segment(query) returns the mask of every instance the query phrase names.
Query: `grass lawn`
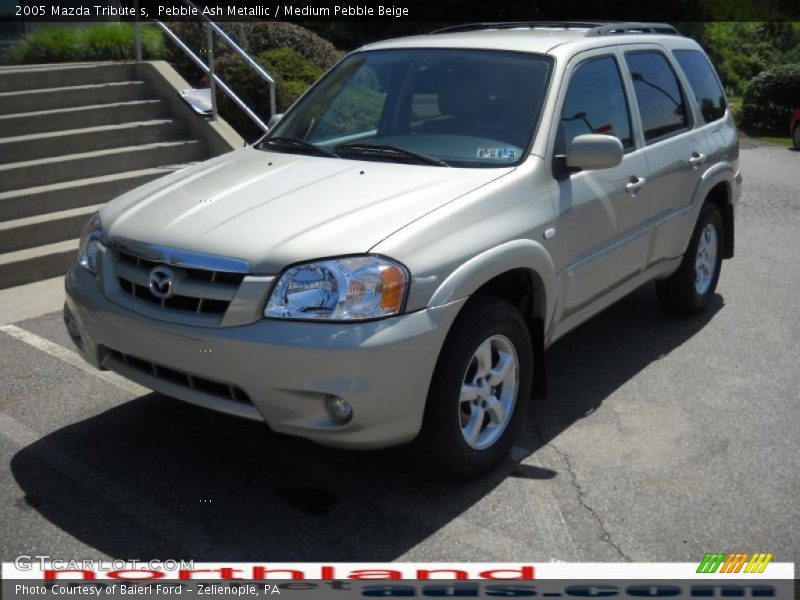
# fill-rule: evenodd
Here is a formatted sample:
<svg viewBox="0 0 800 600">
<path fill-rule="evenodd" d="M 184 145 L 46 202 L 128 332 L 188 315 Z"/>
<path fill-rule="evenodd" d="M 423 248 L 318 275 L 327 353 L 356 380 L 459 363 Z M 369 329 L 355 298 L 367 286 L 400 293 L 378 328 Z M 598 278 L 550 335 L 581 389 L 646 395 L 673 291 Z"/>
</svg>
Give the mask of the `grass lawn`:
<svg viewBox="0 0 800 600">
<path fill-rule="evenodd" d="M 744 140 L 749 140 L 757 144 L 768 144 L 775 145 L 787 148 L 791 148 L 793 144 L 791 139 L 788 135 L 784 136 L 779 136 L 772 132 L 764 132 L 748 130 L 749 131 L 743 131 L 739 129 L 740 137 Z"/>
<path fill-rule="evenodd" d="M 748 136 L 752 139 L 757 142 L 777 145 L 788 148 L 792 146 L 792 140 L 788 136 L 784 137 L 766 136 Z"/>
<path fill-rule="evenodd" d="M 792 141 L 787 132 L 785 136 L 775 134 L 774 132 L 770 132 L 748 129 L 744 132 L 741 128 L 739 131 L 742 138 L 748 139 L 757 144 L 770 144 L 788 148 L 792 147 Z M 729 96 L 728 101 L 737 123 L 741 121 L 741 109 L 743 100 L 741 96 Z M 787 120 L 787 131 L 789 124 Z"/>
</svg>

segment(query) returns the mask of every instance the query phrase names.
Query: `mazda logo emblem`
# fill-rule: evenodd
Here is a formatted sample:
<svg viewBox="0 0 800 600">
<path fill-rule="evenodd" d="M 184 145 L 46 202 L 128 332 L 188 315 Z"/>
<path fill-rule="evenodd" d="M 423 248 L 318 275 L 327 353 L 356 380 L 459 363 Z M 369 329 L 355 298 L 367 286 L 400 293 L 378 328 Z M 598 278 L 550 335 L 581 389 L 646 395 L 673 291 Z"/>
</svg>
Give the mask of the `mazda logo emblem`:
<svg viewBox="0 0 800 600">
<path fill-rule="evenodd" d="M 165 266 L 156 266 L 150 271 L 149 280 L 149 289 L 154 296 L 160 299 L 166 299 L 173 295 L 174 289 L 175 275 L 172 270 Z"/>
</svg>

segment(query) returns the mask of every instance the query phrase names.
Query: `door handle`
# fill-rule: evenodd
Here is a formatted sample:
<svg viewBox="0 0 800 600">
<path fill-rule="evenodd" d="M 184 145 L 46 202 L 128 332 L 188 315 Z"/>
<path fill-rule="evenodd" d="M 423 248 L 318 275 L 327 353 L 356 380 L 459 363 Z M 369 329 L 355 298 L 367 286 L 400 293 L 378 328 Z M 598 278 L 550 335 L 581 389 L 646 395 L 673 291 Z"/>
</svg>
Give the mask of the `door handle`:
<svg viewBox="0 0 800 600">
<path fill-rule="evenodd" d="M 640 177 L 636 176 L 632 176 L 626 186 L 626 190 L 630 195 L 635 196 L 640 189 L 644 186 L 646 182 L 645 178 Z"/>
<path fill-rule="evenodd" d="M 706 154 L 695 152 L 694 151 L 689 159 L 690 164 L 695 169 L 705 162 L 706 158 Z"/>
</svg>

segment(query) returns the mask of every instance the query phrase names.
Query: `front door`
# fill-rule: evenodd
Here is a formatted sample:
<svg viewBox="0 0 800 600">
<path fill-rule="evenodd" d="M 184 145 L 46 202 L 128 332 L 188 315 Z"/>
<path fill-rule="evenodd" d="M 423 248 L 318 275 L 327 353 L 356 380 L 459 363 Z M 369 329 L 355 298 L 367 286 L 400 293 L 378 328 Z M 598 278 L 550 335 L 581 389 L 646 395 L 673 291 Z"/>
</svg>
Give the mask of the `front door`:
<svg viewBox="0 0 800 600">
<path fill-rule="evenodd" d="M 649 174 L 644 153 L 636 144 L 631 116 L 617 56 L 605 50 L 605 54 L 579 55 L 567 69 L 568 87 L 560 105 L 560 120 L 556 130 L 553 155 L 565 155 L 572 140 L 579 135 L 593 133 L 611 135 L 621 139 L 625 152 L 622 164 L 612 168 L 582 171 L 558 179 L 555 193 L 558 213 L 557 231 L 559 268 L 562 275 L 563 319 L 640 272 L 645 263 L 649 241 L 643 226 L 645 215 L 639 198 Z"/>
</svg>

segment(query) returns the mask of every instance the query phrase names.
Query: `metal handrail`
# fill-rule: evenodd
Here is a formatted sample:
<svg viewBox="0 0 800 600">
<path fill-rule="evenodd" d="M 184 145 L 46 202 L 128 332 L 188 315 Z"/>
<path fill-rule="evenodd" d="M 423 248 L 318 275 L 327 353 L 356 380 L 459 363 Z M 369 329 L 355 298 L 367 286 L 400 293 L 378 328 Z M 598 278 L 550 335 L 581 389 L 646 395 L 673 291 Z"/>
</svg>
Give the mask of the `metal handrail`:
<svg viewBox="0 0 800 600">
<path fill-rule="evenodd" d="M 243 49 L 218 25 L 206 16 L 189 0 L 181 0 L 188 6 L 194 9 L 206 22 L 206 28 L 208 51 L 207 63 L 197 56 L 181 38 L 164 23 L 158 20 L 153 20 L 169 37 L 209 78 L 209 88 L 212 106 L 212 120 L 218 119 L 217 108 L 216 87 L 219 86 L 222 91 L 253 120 L 256 125 L 266 133 L 270 127 L 215 73 L 213 45 L 213 32 L 217 33 L 229 47 L 242 57 L 249 66 L 267 83 L 270 97 L 270 116 L 276 115 L 276 94 L 274 78 Z M 134 23 L 135 47 L 137 61 L 142 61 L 141 26 L 140 22 L 137 17 Z M 135 4 L 135 15 L 139 13 L 137 0 Z"/>
<path fill-rule="evenodd" d="M 154 21 L 187 55 L 192 61 L 208 75 L 211 81 L 215 82 L 228 97 L 235 103 L 266 133 L 269 128 L 257 114 L 227 86 L 224 81 L 191 50 L 170 28 L 160 21 Z M 216 101 L 214 88 L 212 88 L 212 118 L 216 120 Z M 273 107 L 272 114 L 275 114 Z"/>
</svg>

